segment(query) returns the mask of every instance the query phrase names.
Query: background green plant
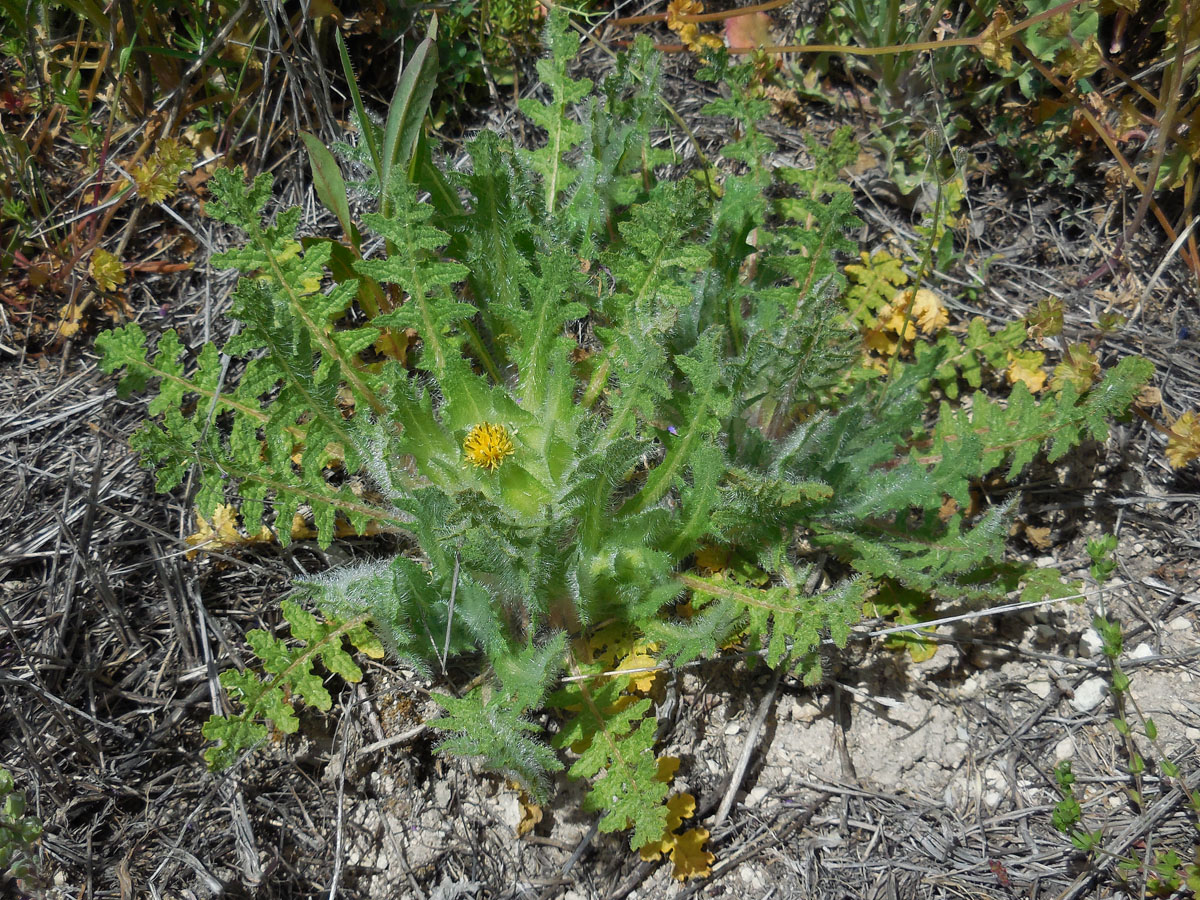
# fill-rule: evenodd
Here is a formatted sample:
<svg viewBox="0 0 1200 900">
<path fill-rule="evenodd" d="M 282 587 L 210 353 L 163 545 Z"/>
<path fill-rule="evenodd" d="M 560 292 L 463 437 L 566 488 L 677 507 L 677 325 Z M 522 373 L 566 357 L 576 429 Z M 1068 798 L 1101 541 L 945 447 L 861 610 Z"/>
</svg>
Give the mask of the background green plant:
<svg viewBox="0 0 1200 900">
<path fill-rule="evenodd" d="M 206 516 L 236 491 L 249 534 L 268 518 L 285 544 L 296 512 L 311 514 L 322 546 L 331 543 L 339 518 L 361 533 L 372 522 L 404 535 L 396 557 L 330 571 L 299 586 L 328 615 L 370 624 L 389 651 L 432 677 L 465 657 L 483 677 L 463 695 L 441 694 L 443 750 L 480 757 L 542 797 L 561 761 L 542 737 L 547 703 L 561 711 L 553 744 L 576 755 L 571 772 L 594 780 L 586 800 L 606 831 L 630 829 L 634 848 L 664 836 L 667 784 L 657 778 L 655 705 L 628 681 L 604 676 L 584 650 L 589 635 L 606 625 L 676 664 L 714 656 L 731 639 L 811 681 L 821 674 L 817 646 L 825 635 L 843 645 L 866 597 L 886 582 L 931 598 L 984 602 L 1021 579 L 1003 559 L 1011 505 L 941 516 L 947 496 L 967 510 L 971 482 L 995 471 L 1013 480 L 1040 451 L 1056 461 L 1084 438 L 1102 439 L 1153 370 L 1147 361 L 1127 358 L 1087 385 L 1072 381 L 1040 400 L 1018 384 L 1002 403 L 977 390 L 929 411 L 945 349 L 894 363 L 886 377 L 860 372 L 859 334 L 838 300 L 847 287 L 840 263 L 858 248 L 846 236 L 858 227 L 850 193 L 811 172 L 771 169 L 772 142 L 756 127 L 768 105 L 747 89 L 754 70 L 719 58 L 706 76 L 733 89 L 705 111 L 735 124 L 719 164 L 672 182 L 649 147 L 650 129 L 662 127 L 657 58 L 644 40 L 598 85 L 566 75 L 579 42 L 556 11 L 537 70 L 549 100 L 520 104 L 545 141 L 529 150 L 485 131 L 468 143 L 470 171 L 444 174 L 418 128 L 436 68 L 431 40 L 416 51 L 384 128 L 365 132 L 356 158 L 368 168 L 379 211 L 351 220 L 344 181 L 326 150 L 308 144 L 322 199 L 339 217 L 346 241 L 298 240 L 299 209 L 267 215 L 272 179 L 218 171 L 208 213 L 245 231 L 245 244 L 213 259 L 242 273 L 231 312 L 241 330 L 223 345 L 205 344 L 192 365 L 174 331 L 152 343 L 136 323 L 98 338 L 106 372 L 123 371 L 120 392 L 157 388 L 134 445 L 166 491 L 195 471 L 197 507 Z M 291 713 L 265 701 L 283 673 L 310 672 L 313 640 L 296 650 L 263 636 L 259 650 L 274 678 L 245 684 L 243 714 L 209 721 L 216 761 L 229 761 L 263 735 L 245 725 L 259 715 L 290 722 Z M 493 470 L 474 465 L 463 444 L 484 423 L 505 430 L 513 449 Z M 697 569 L 696 553 L 714 545 L 730 548 L 755 575 L 740 580 Z M 558 685 L 564 669 L 585 677 Z"/>
<path fill-rule="evenodd" d="M 379 37 L 389 42 L 401 35 L 419 34 L 429 30 L 432 14 L 436 12 L 438 22 L 435 39 L 440 71 L 431 105 L 433 121 L 469 120 L 474 107 L 492 104 L 497 89 L 506 89 L 518 83 L 521 70 L 520 61 L 538 53 L 546 7 L 538 0 L 452 0 L 431 10 L 397 0 L 388 0 L 385 15 L 380 23 Z M 573 4 L 577 13 L 590 8 L 590 3 Z"/>
<path fill-rule="evenodd" d="M 943 148 L 959 145 L 974 136 L 999 149 L 1000 159 L 986 161 L 989 172 L 1003 170 L 1008 179 L 1027 185 L 1074 182 L 1084 161 L 1095 163 L 1107 154 L 1120 171 L 1120 180 L 1143 198 L 1124 240 L 1152 213 L 1172 242 L 1190 223 L 1197 194 L 1190 122 L 1200 107 L 1194 89 L 1198 59 L 1186 49 L 1195 41 L 1200 19 L 1192 4 L 1180 0 L 1158 5 L 1127 0 L 1106 3 L 1029 0 L 1016 4 L 986 0 L 964 4 L 903 4 L 889 0 L 837 0 L 813 30 L 803 30 L 801 40 L 856 48 L 894 48 L 876 55 L 806 54 L 794 84 L 811 97 L 824 98 L 819 79 L 839 62 L 858 91 L 870 90 L 879 124 L 877 141 L 899 186 L 923 171 L 944 184 L 947 174 L 939 153 L 929 153 L 928 134 Z M 1164 208 L 1157 194 L 1180 189 L 1183 210 Z M 1188 240 L 1185 258 L 1194 275 L 1200 272 L 1195 241 Z M 1133 150 L 1144 149 L 1149 164 L 1136 165 Z M 1005 30 L 1024 22 L 1030 24 L 1013 33 Z M 966 39 L 962 46 L 935 44 Z"/>
<path fill-rule="evenodd" d="M 1120 665 L 1125 645 L 1121 623 L 1112 617 L 1096 616 L 1092 623 L 1100 637 L 1103 659 L 1107 667 L 1115 714 L 1110 723 L 1123 742 L 1125 770 L 1133 785 L 1125 790 L 1130 804 L 1139 814 L 1173 787 L 1182 791 L 1184 805 L 1192 815 L 1191 838 L 1178 847 L 1168 846 L 1146 847 L 1116 860 L 1116 879 L 1131 893 L 1143 892 L 1150 897 L 1170 897 L 1181 891 L 1194 894 L 1200 889 L 1200 791 L 1189 787 L 1189 781 L 1180 765 L 1165 750 L 1154 719 L 1145 715 L 1132 693 L 1133 680 Z M 1085 828 L 1085 811 L 1075 787 L 1076 779 L 1071 762 L 1066 759 L 1055 768 L 1054 779 L 1061 796 L 1052 813 L 1052 826 L 1069 837 L 1076 849 L 1106 863 L 1113 855 L 1105 850 L 1104 830 Z M 1111 576 L 1118 564 L 1114 554 L 1118 544 L 1115 535 L 1107 534 L 1087 542 L 1087 553 L 1091 560 L 1090 575 L 1101 584 Z M 1148 796 L 1145 775 L 1158 774 L 1156 796 Z M 1139 740 L 1153 748 L 1153 755 L 1147 759 L 1139 748 Z"/>
<path fill-rule="evenodd" d="M 42 825 L 37 818 L 26 813 L 26 802 L 24 793 L 16 790 L 14 781 L 8 770 L 0 767 L 0 874 L 6 873 L 17 879 L 23 879 L 35 874 L 36 862 L 34 846 L 42 832 Z"/>
</svg>

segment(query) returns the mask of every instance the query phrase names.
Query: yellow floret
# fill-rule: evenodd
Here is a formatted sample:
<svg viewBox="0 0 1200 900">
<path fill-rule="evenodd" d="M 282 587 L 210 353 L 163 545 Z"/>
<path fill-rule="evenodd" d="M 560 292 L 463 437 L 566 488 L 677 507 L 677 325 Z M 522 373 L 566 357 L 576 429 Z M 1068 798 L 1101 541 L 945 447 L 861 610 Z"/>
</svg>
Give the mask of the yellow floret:
<svg viewBox="0 0 1200 900">
<path fill-rule="evenodd" d="M 471 428 L 464 441 L 464 451 L 469 462 L 478 467 L 495 471 L 507 456 L 515 452 L 515 447 L 506 429 L 502 426 L 488 423 L 484 423 Z"/>
</svg>

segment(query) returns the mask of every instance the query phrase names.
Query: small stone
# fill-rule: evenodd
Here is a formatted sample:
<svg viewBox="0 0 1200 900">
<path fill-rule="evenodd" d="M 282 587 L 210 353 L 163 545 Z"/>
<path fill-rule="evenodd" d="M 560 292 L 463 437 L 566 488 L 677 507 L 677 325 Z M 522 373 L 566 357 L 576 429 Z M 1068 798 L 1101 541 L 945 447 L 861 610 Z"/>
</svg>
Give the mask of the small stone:
<svg viewBox="0 0 1200 900">
<path fill-rule="evenodd" d="M 1051 686 L 1048 681 L 1041 679 L 1037 679 L 1028 682 L 1025 687 L 1035 696 L 1039 699 L 1045 699 L 1049 694 L 1051 690 Z"/>
<path fill-rule="evenodd" d="M 1003 800 L 1003 795 L 1000 791 L 990 790 L 984 793 L 982 800 L 986 808 L 990 811 L 997 809 Z"/>
<path fill-rule="evenodd" d="M 1133 553 L 1138 555 L 1145 554 L 1145 546 L 1142 542 L 1138 542 L 1133 545 Z"/>
<path fill-rule="evenodd" d="M 735 722 L 731 722 L 725 726 L 723 733 L 727 736 L 732 736 L 737 734 L 741 731 L 741 725 Z"/>
<path fill-rule="evenodd" d="M 1154 650 L 1146 643 L 1142 642 L 1137 645 L 1128 655 L 1130 660 L 1146 659 L 1156 655 Z"/>
<path fill-rule="evenodd" d="M 450 786 L 448 782 L 444 780 L 439 780 L 434 787 L 434 805 L 444 809 L 449 807 L 452 794 Z"/>
<path fill-rule="evenodd" d="M 756 895 L 759 891 L 765 887 L 765 880 L 756 867 L 745 865 L 739 868 L 739 875 L 744 884 Z"/>
<path fill-rule="evenodd" d="M 1008 784 L 1008 779 L 1004 772 L 994 766 L 989 766 L 984 771 L 984 780 L 987 785 L 997 788 L 1007 788 Z"/>
<path fill-rule="evenodd" d="M 1090 659 L 1101 652 L 1104 646 L 1103 639 L 1097 630 L 1089 627 L 1082 633 L 1078 647 L 1078 654 L 1080 658 Z"/>
<path fill-rule="evenodd" d="M 1035 642 L 1042 644 L 1049 644 L 1055 642 L 1060 630 L 1051 624 L 1038 624 L 1035 628 Z"/>
<path fill-rule="evenodd" d="M 1070 702 L 1072 707 L 1082 713 L 1089 712 L 1097 707 L 1107 696 L 1109 689 L 1108 681 L 1104 677 L 1097 676 L 1084 681 L 1074 692 L 1074 696 Z"/>
<path fill-rule="evenodd" d="M 748 807 L 754 807 L 760 805 L 762 801 L 770 791 L 770 788 L 760 785 L 752 789 L 746 796 L 743 804 Z"/>
<path fill-rule="evenodd" d="M 1054 759 L 1057 764 L 1074 757 L 1076 750 L 1076 746 L 1074 740 L 1071 736 L 1066 736 L 1059 741 L 1055 746 L 1054 751 Z"/>
<path fill-rule="evenodd" d="M 787 710 L 787 718 L 794 722 L 805 724 L 810 723 L 816 719 L 821 715 L 821 708 L 816 704 L 808 701 L 802 702 L 790 697 L 787 700 L 791 701 Z"/>
<path fill-rule="evenodd" d="M 960 696 L 966 699 L 972 698 L 978 695 L 980 688 L 979 682 L 977 676 L 972 675 L 963 682 L 960 687 L 958 692 Z"/>
<path fill-rule="evenodd" d="M 1194 742 L 1200 742 L 1200 728 L 1190 727 L 1185 729 L 1185 736 L 1187 740 Z"/>
<path fill-rule="evenodd" d="M 1180 615 L 1168 621 L 1167 625 L 1168 629 L 1178 632 L 1186 631 L 1192 629 L 1192 623 L 1189 617 L 1185 615 Z"/>
</svg>

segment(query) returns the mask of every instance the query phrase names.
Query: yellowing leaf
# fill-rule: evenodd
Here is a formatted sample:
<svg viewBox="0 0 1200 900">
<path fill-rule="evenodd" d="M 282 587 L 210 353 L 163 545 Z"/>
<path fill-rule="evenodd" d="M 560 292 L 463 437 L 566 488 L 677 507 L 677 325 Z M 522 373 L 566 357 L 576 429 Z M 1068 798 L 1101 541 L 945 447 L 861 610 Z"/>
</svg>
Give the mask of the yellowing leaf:
<svg viewBox="0 0 1200 900">
<path fill-rule="evenodd" d="M 917 336 L 916 325 L 912 319 L 907 313 L 907 303 L 901 303 L 894 302 L 880 310 L 879 319 L 880 325 L 884 330 L 889 331 L 899 336 L 902 341 L 911 341 Z"/>
<path fill-rule="evenodd" d="M 864 341 L 868 349 L 872 350 L 886 357 L 890 357 L 898 351 L 899 341 L 886 335 L 881 329 L 873 329 L 864 334 Z"/>
<path fill-rule="evenodd" d="M 1134 96 L 1129 95 L 1122 98 L 1120 102 L 1116 132 L 1120 140 L 1130 140 L 1134 132 L 1143 131 L 1145 127 L 1143 123 L 1142 116 Z"/>
<path fill-rule="evenodd" d="M 1040 351 L 1008 351 L 1009 365 L 1006 371 L 1006 378 L 1010 384 L 1023 383 L 1033 393 L 1037 393 L 1043 389 L 1047 380 L 1047 374 L 1041 367 L 1045 360 L 1045 354 Z"/>
<path fill-rule="evenodd" d="M 680 793 L 673 796 L 667 800 L 668 816 L 662 839 L 649 842 L 639 849 L 639 854 L 644 861 L 657 860 L 665 854 L 672 854 L 679 836 L 673 833 L 681 825 L 683 820 L 695 814 L 695 799 L 690 793 Z"/>
<path fill-rule="evenodd" d="M 662 783 L 670 783 L 672 780 L 680 765 L 680 758 L 672 756 L 664 756 L 657 759 L 657 772 L 654 778 Z"/>
<path fill-rule="evenodd" d="M 672 832 L 680 826 L 683 820 L 694 815 L 696 805 L 694 797 L 689 793 L 684 792 L 672 796 L 667 802 L 669 813 L 668 818 L 667 831 Z"/>
<path fill-rule="evenodd" d="M 902 261 L 881 248 L 869 256 L 865 251 L 860 253 L 861 264 L 848 264 L 843 268 L 850 284 L 844 301 L 853 318 L 868 328 L 877 326 L 874 311 L 887 304 L 899 288 L 908 283 L 909 277 L 904 271 Z"/>
<path fill-rule="evenodd" d="M 1003 71 L 1009 71 L 1013 66 L 1012 53 L 1012 37 L 1002 37 L 1002 33 L 1010 27 L 1011 21 L 1007 13 L 1002 9 L 997 9 L 992 20 L 980 35 L 978 50 L 985 58 L 993 62 Z"/>
<path fill-rule="evenodd" d="M 943 304 L 934 292 L 926 288 L 909 289 L 896 292 L 891 302 L 879 310 L 879 324 L 881 328 L 902 336 L 903 341 L 910 341 L 916 338 L 919 328 L 920 332 L 928 335 L 938 332 L 948 324 L 948 315 Z"/>
<path fill-rule="evenodd" d="M 68 339 L 73 337 L 81 331 L 83 324 L 83 316 L 90 304 L 89 299 L 85 299 L 79 302 L 72 300 L 60 307 L 59 312 L 59 320 L 57 328 L 57 336 L 62 339 Z"/>
<path fill-rule="evenodd" d="M 149 203 L 158 203 L 170 196 L 177 190 L 179 180 L 182 174 L 191 168 L 195 160 L 195 150 L 174 138 L 163 138 L 158 141 L 155 151 L 148 160 L 132 168 L 131 173 L 139 194 Z"/>
<path fill-rule="evenodd" d="M 618 622 L 614 623 L 588 633 L 576 643 L 576 656 L 581 663 L 598 663 L 607 668 L 613 668 L 624 653 L 631 649 L 632 641 L 627 627 Z"/>
<path fill-rule="evenodd" d="M 253 543 L 270 543 L 274 538 L 269 529 L 264 526 L 256 536 L 248 536 L 239 531 L 237 524 L 238 517 L 236 508 L 230 505 L 221 505 L 215 509 L 211 521 L 205 518 L 197 511 L 195 515 L 198 530 L 185 538 L 185 543 L 194 548 L 186 553 L 188 559 L 195 558 L 201 551 L 212 552 Z"/>
<path fill-rule="evenodd" d="M 293 514 L 293 519 L 290 531 L 290 535 L 293 540 L 312 540 L 317 538 L 317 531 L 308 524 L 304 516 L 299 513 Z"/>
<path fill-rule="evenodd" d="M 1173 3 L 1168 6 L 1171 11 L 1167 19 L 1166 36 L 1167 45 L 1171 45 L 1181 41 L 1188 45 L 1200 37 L 1200 15 L 1196 14 L 1194 8 L 1189 9 L 1182 3 Z M 1187 8 L 1187 33 L 1183 35 L 1184 12 Z"/>
<path fill-rule="evenodd" d="M 1044 34 L 1047 39 L 1054 41 L 1060 41 L 1067 38 L 1071 30 L 1071 16 L 1067 13 L 1061 13 L 1051 17 L 1047 21 L 1044 27 Z"/>
<path fill-rule="evenodd" d="M 1103 64 L 1103 53 L 1095 35 L 1090 35 L 1078 47 L 1072 45 L 1059 54 L 1056 60 L 1055 71 L 1073 83 L 1092 75 Z"/>
<path fill-rule="evenodd" d="M 709 832 L 703 828 L 695 828 L 678 835 L 675 840 L 671 855 L 674 866 L 673 876 L 681 881 L 691 878 L 708 877 L 711 873 L 711 866 L 715 859 L 714 854 L 703 849 L 704 845 L 709 837 Z"/>
<path fill-rule="evenodd" d="M 699 53 L 704 49 L 718 49 L 724 46 L 722 41 L 714 35 L 700 35 L 697 23 L 681 21 L 681 16 L 699 15 L 704 9 L 703 3 L 698 0 L 670 0 L 667 9 L 667 26 L 678 35 L 682 43 L 693 53 Z"/>
<path fill-rule="evenodd" d="M 615 671 L 619 672 L 643 669 L 653 669 L 657 664 L 658 660 L 643 649 L 636 649 L 629 653 L 621 662 Z M 653 689 L 659 674 L 657 671 L 640 671 L 629 675 L 629 689 L 643 694 L 648 693 Z M 656 645 L 647 645 L 646 649 L 658 647 Z"/>
<path fill-rule="evenodd" d="M 1169 464 L 1174 468 L 1181 468 L 1200 457 L 1200 420 L 1195 412 L 1189 410 L 1185 412 L 1170 425 L 1166 454 Z"/>
<path fill-rule="evenodd" d="M 303 248 L 299 242 L 293 240 L 285 242 L 281 251 L 276 257 L 277 261 L 281 264 L 299 257 Z M 274 276 L 263 276 L 269 278 Z"/>
<path fill-rule="evenodd" d="M 1051 384 L 1055 391 L 1062 391 L 1068 384 L 1072 385 L 1078 394 L 1083 394 L 1094 384 L 1100 374 L 1100 367 L 1096 356 L 1085 344 L 1077 343 L 1068 347 L 1063 361 L 1056 366 Z"/>
<path fill-rule="evenodd" d="M 126 275 L 123 267 L 118 257 L 102 248 L 97 247 L 92 253 L 89 265 L 89 274 L 100 291 L 110 291 L 118 285 L 126 283 Z"/>
<path fill-rule="evenodd" d="M 1026 538 L 1035 549 L 1042 551 L 1049 549 L 1052 545 L 1051 536 L 1051 529 L 1047 527 L 1032 526 L 1027 524 L 1023 524 L 1023 531 Z"/>
<path fill-rule="evenodd" d="M 517 826 L 517 837 L 530 833 L 543 818 L 543 810 L 541 806 L 533 801 L 525 791 L 521 790 L 518 800 L 521 812 L 521 817 Z"/>
<path fill-rule="evenodd" d="M 920 288 L 914 293 L 910 291 L 905 292 L 907 301 L 912 303 L 912 314 L 922 332 L 928 335 L 938 332 L 948 324 L 948 315 L 944 306 L 934 292 L 924 288 Z"/>
<path fill-rule="evenodd" d="M 670 841 L 664 839 L 648 842 L 639 849 L 639 855 L 642 860 L 648 862 L 655 861 L 661 858 L 664 854 L 669 853 L 672 845 Z"/>
<path fill-rule="evenodd" d="M 723 571 L 728 567 L 731 553 L 728 548 L 715 545 L 704 545 L 695 555 L 695 565 L 703 574 L 715 574 Z"/>
<path fill-rule="evenodd" d="M 188 559 L 193 559 L 202 547 L 206 550 L 218 550 L 218 548 L 233 546 L 241 540 L 241 536 L 238 532 L 238 510 L 228 505 L 220 505 L 212 512 L 212 521 L 196 512 L 196 533 L 188 535 L 183 539 L 189 547 L 198 547 L 186 555 Z"/>
</svg>

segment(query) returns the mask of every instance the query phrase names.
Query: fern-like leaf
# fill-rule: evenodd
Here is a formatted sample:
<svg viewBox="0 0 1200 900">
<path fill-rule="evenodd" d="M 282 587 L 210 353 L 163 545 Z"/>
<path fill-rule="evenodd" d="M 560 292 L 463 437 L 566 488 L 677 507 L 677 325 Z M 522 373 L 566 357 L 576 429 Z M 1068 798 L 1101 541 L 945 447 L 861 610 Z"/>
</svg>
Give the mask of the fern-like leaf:
<svg viewBox="0 0 1200 900">
<path fill-rule="evenodd" d="M 541 731 L 541 727 L 527 718 L 528 712 L 523 706 L 516 705 L 508 695 L 496 694 L 485 701 L 483 689 L 477 688 L 462 698 L 435 693 L 430 696 L 447 711 L 448 715 L 427 721 L 430 726 L 439 730 L 453 732 L 453 736 L 443 739 L 434 748 L 436 752 L 479 758 L 487 768 L 513 778 L 537 801 L 542 802 L 548 795 L 549 784 L 546 773 L 560 770 L 564 767 L 551 748 L 532 736 Z"/>
<path fill-rule="evenodd" d="M 280 606 L 298 647 L 261 630 L 253 630 L 247 634 L 247 642 L 261 661 L 267 675 L 260 676 L 248 671 L 228 670 L 221 675 L 221 683 L 232 699 L 243 704 L 242 712 L 234 716 L 212 715 L 203 728 L 204 737 L 218 743 L 206 751 L 205 757 L 211 769 L 222 770 L 234 764 L 241 752 L 266 739 L 269 727 L 258 720 L 263 719 L 284 734 L 292 734 L 299 728 L 292 692 L 313 708 L 325 711 L 331 707 L 332 700 L 320 677 L 312 669 L 318 658 L 328 670 L 351 682 L 362 680 L 362 671 L 342 645 L 347 636 L 360 651 L 374 657 L 382 657 L 382 648 L 365 627 L 367 616 L 351 620 L 322 622 L 298 605 L 285 599 Z"/>
<path fill-rule="evenodd" d="M 579 706 L 579 713 L 565 724 L 553 740 L 556 747 L 587 744 L 568 772 L 574 777 L 587 779 L 604 772 L 592 785 L 585 800 L 585 809 L 606 811 L 599 824 L 600 831 L 611 832 L 633 828 L 630 845 L 633 850 L 662 837 L 669 813 L 664 803 L 670 784 L 657 780 L 658 766 L 653 749 L 658 721 L 650 713 L 651 701 L 646 698 L 630 703 L 620 700 L 623 681 L 608 681 L 593 690 L 580 684 L 553 696 L 550 702 L 562 706 Z"/>
</svg>

